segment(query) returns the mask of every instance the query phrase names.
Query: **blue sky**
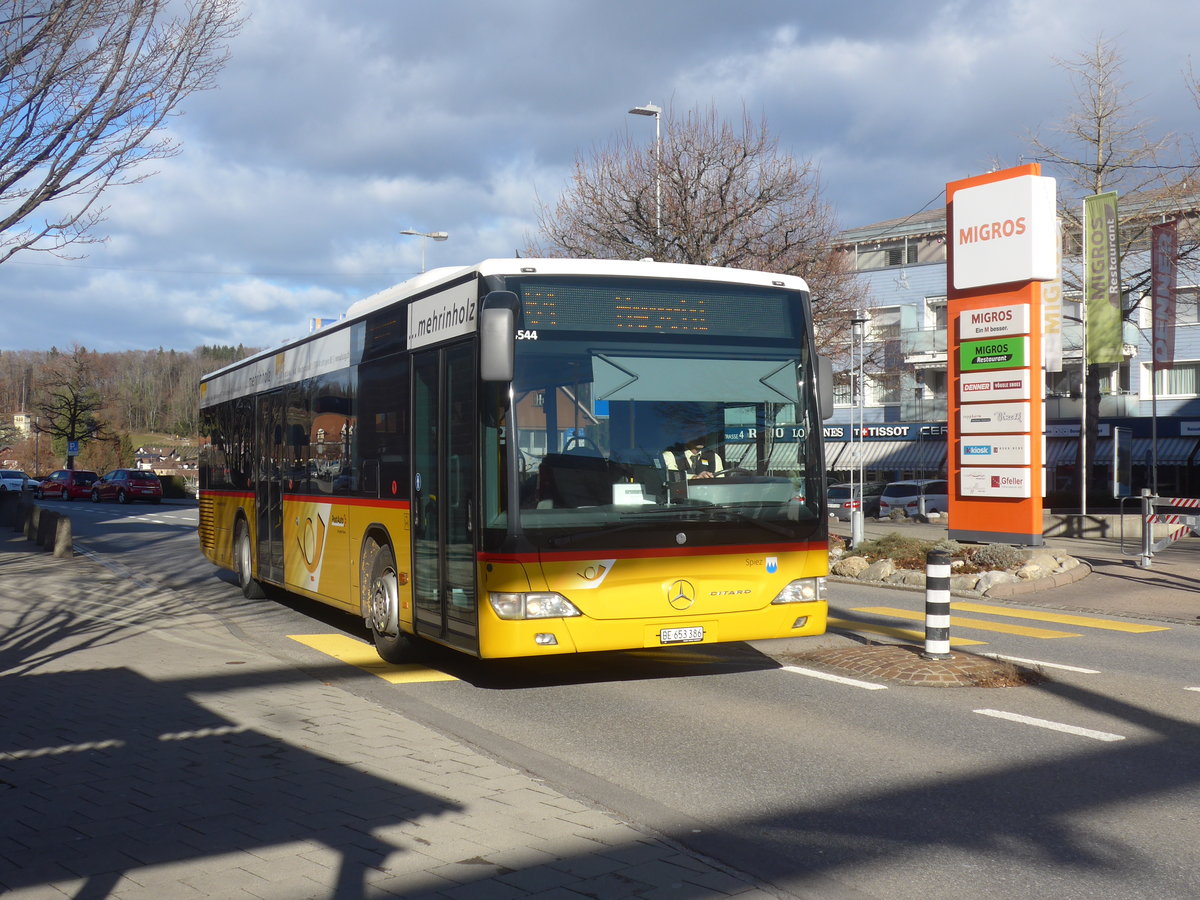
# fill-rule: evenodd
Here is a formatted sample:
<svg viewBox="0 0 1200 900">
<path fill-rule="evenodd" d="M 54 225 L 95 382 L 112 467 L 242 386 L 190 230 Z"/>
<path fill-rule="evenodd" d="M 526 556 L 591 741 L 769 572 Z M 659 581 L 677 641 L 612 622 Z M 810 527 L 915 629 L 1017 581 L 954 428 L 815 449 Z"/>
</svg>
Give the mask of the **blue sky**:
<svg viewBox="0 0 1200 900">
<path fill-rule="evenodd" d="M 842 227 L 905 216 L 936 201 L 946 182 L 1023 160 L 1031 130 L 1045 134 L 1073 107 L 1073 87 L 1054 58 L 1076 58 L 1101 34 L 1114 40 L 1125 59 L 1124 78 L 1153 134 L 1200 135 L 1200 116 L 1183 79 L 1200 30 L 1200 5 L 1193 0 L 1085 0 L 968 2 L 748 0 L 738 5 L 707 0 L 507 0 L 503 3 L 389 0 L 247 0 L 249 18 L 216 89 L 191 98 L 170 129 L 184 144 L 181 155 L 155 164 L 155 177 L 108 194 L 107 244 L 86 247 L 87 258 L 71 261 L 25 252 L 0 266 L 1 350 L 83 346 L 106 351 L 240 343 L 266 347 L 305 333 L 309 316 L 338 316 L 356 299 L 403 280 L 420 269 L 422 238 L 399 236 L 401 229 L 449 232 L 447 242 L 425 242 L 428 268 L 511 255 L 536 235 L 536 206 L 556 199 L 576 158 L 628 134 L 653 141 L 653 120 L 626 114 L 632 106 L 653 103 L 682 112 L 713 104 L 724 119 L 764 118 L 785 153 L 815 162 Z"/>
</svg>

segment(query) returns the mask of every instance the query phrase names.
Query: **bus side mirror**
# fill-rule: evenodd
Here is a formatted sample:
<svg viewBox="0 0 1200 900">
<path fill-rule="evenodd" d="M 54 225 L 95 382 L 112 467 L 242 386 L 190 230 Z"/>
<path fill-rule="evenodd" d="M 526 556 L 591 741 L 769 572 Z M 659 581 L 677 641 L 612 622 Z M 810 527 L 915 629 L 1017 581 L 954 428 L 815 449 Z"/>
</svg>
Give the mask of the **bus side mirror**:
<svg viewBox="0 0 1200 900">
<path fill-rule="evenodd" d="M 515 293 L 507 291 L 493 291 L 485 296 L 480 315 L 480 378 L 486 382 L 511 382 L 514 376 L 514 355 L 516 310 L 519 301 Z"/>
<path fill-rule="evenodd" d="M 823 420 L 828 419 L 834 414 L 834 380 L 832 358 L 817 355 L 817 388 L 819 409 Z"/>
</svg>

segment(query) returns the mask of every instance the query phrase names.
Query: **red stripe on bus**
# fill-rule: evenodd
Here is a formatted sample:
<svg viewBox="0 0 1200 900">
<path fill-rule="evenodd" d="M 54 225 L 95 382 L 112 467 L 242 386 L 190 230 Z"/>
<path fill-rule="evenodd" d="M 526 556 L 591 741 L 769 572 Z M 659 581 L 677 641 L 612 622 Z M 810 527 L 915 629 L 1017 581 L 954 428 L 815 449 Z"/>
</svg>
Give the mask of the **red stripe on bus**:
<svg viewBox="0 0 1200 900">
<path fill-rule="evenodd" d="M 289 501 L 380 508 L 410 508 L 411 503 L 408 499 L 366 498 L 358 498 L 323 495 L 298 494 L 284 492 L 283 499 Z M 201 498 L 216 496 L 244 499 L 254 499 L 256 495 L 253 491 L 237 491 L 208 489 L 201 492 Z"/>
</svg>

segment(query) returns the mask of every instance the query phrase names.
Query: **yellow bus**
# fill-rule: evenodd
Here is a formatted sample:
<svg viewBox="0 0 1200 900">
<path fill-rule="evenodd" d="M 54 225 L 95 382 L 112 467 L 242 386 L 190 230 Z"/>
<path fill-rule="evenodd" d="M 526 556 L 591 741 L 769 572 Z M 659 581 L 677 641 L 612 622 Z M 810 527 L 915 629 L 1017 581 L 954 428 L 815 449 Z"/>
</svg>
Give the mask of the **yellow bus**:
<svg viewBox="0 0 1200 900">
<path fill-rule="evenodd" d="M 252 356 L 201 379 L 200 537 L 204 553 L 216 565 L 235 572 L 246 597 L 260 597 L 268 584 L 362 616 L 383 659 L 400 663 L 425 640 L 488 659 L 811 635 L 824 632 L 828 540 L 820 419 L 833 406 L 829 365 L 814 353 L 808 289 L 800 277 L 662 262 L 495 258 L 471 267 L 433 270 L 354 304 L 338 322 L 302 339 Z"/>
</svg>

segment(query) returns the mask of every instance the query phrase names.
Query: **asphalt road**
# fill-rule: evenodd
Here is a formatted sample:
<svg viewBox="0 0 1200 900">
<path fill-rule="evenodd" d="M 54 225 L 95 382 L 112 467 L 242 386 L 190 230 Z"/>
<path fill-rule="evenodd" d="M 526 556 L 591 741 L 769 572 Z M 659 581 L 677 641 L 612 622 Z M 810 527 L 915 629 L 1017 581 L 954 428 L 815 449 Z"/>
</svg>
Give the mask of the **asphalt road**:
<svg viewBox="0 0 1200 900">
<path fill-rule="evenodd" d="M 982 642 L 968 648 L 1028 660 L 1045 674 L 1040 684 L 1017 688 L 918 688 L 853 679 L 831 680 L 821 666 L 780 665 L 784 655 L 852 639 L 709 646 L 531 662 L 482 663 L 442 652 L 430 653 L 429 666 L 453 679 L 391 684 L 373 676 L 349 677 L 338 686 L 404 713 L 523 769 L 561 789 L 771 882 L 790 896 L 820 897 L 937 898 L 945 897 L 1186 898 L 1200 897 L 1200 816 L 1200 678 L 1195 669 L 1200 631 L 1174 623 L 1095 616 L 1065 623 L 1044 607 L 1006 605 L 1007 612 L 957 610 L 952 634 Z M 362 636 L 355 621 L 303 601 L 244 601 L 229 575 L 218 574 L 199 554 L 194 506 L 116 506 L 70 508 L 79 546 L 132 580 L 161 587 L 165 614 L 202 604 L 270 654 L 303 669 L 329 664 L 287 635 L 327 632 Z M 921 594 L 838 584 L 831 587 L 832 602 L 841 618 L 916 628 Z"/>
</svg>

